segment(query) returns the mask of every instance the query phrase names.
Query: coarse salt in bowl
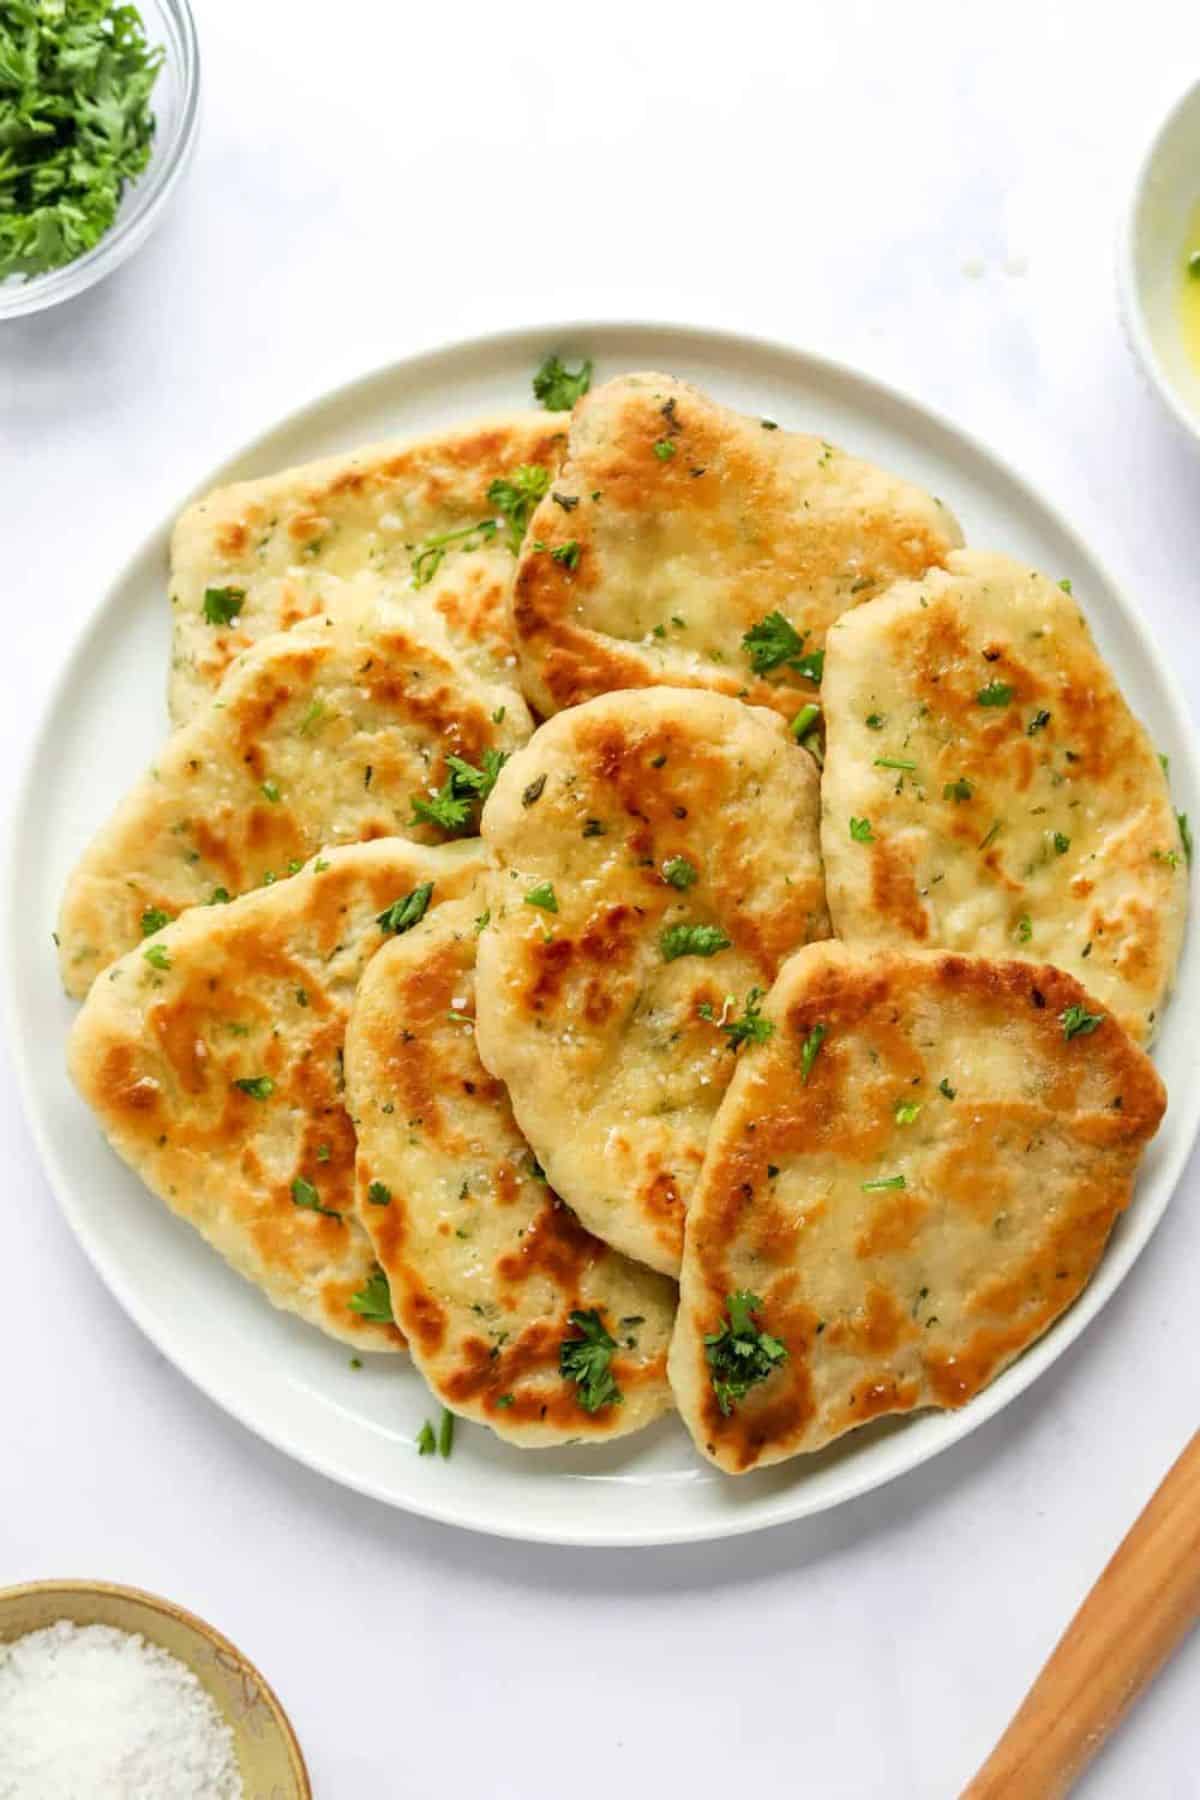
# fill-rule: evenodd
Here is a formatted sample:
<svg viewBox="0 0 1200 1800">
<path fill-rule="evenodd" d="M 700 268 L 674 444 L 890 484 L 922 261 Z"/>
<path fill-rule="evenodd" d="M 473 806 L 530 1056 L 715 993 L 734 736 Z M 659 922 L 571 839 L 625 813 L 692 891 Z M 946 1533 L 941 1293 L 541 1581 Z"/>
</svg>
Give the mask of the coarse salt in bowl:
<svg viewBox="0 0 1200 1800">
<path fill-rule="evenodd" d="M 312 1800 L 311 1786 L 297 1739 L 277 1697 L 257 1669 L 221 1633 L 173 1603 L 135 1589 L 97 1583 L 53 1580 L 0 1591 L 0 1793 L 13 1792 L 37 1800 L 87 1792 L 90 1800 L 108 1800 L 113 1789 L 62 1785 L 63 1768 L 46 1752 L 83 1753 L 79 1729 L 85 1709 L 98 1721 L 93 1747 L 98 1754 L 126 1756 L 120 1800 L 179 1800 L 183 1796 L 222 1800 L 268 1794 L 275 1800 Z M 173 1709 L 191 1760 L 180 1769 L 193 1785 L 163 1787 L 162 1779 L 134 1782 L 151 1768 L 164 1724 L 158 1701 Z M 103 1708 L 119 1689 L 126 1702 L 141 1691 L 144 1701 L 136 1710 L 134 1742 L 108 1731 Z M 45 1738 L 46 1706 L 53 1712 L 56 1681 L 59 1704 L 72 1691 L 75 1722 L 64 1723 L 61 1745 Z M 27 1772 L 40 1764 L 38 1786 Z M 231 1786 L 229 1749 L 237 1772 Z"/>
</svg>

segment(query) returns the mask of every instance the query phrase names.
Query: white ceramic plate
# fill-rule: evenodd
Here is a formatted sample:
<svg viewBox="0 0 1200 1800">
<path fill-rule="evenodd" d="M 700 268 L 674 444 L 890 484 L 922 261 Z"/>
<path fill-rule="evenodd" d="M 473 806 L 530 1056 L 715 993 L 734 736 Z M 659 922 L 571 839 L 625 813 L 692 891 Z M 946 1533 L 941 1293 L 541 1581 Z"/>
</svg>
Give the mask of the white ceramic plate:
<svg viewBox="0 0 1200 1800">
<path fill-rule="evenodd" d="M 165 583 L 169 521 L 161 523 L 117 580 L 71 655 L 35 742 L 15 818 L 6 942 L 15 1054 L 40 1151 L 65 1213 L 101 1277 L 149 1337 L 193 1381 L 252 1430 L 320 1472 L 384 1501 L 453 1524 L 516 1538 L 591 1545 L 699 1540 L 761 1528 L 835 1505 L 917 1465 L 992 1416 L 1060 1355 L 1113 1293 L 1162 1215 L 1196 1132 L 1200 1090 L 1188 1034 L 1200 1006 L 1200 953 L 1193 933 L 1156 1057 L 1172 1094 L 1167 1120 L 1146 1161 L 1136 1198 L 1087 1293 L 1042 1341 L 965 1410 L 870 1426 L 817 1456 L 733 1481 L 702 1463 L 673 1419 L 619 1446 L 521 1454 L 462 1422 L 450 1461 L 417 1458 L 413 1438 L 432 1407 L 421 1379 L 402 1360 L 376 1357 L 352 1371 L 348 1351 L 271 1307 L 150 1195 L 108 1149 L 64 1073 L 63 1042 L 73 1010 L 60 991 L 51 943 L 30 939 L 29 922 L 54 918 L 65 877 L 86 840 L 148 760 L 164 732 L 168 629 Z M 382 370 L 295 414 L 210 477 L 212 482 L 254 474 L 390 435 L 405 435 L 528 400 L 531 372 L 549 348 L 593 356 L 598 380 L 631 368 L 661 368 L 704 385 L 724 402 L 830 438 L 914 478 L 952 504 L 971 544 L 1006 548 L 1055 576 L 1070 576 L 1131 702 L 1170 757 L 1176 804 L 1200 820 L 1200 754 L 1170 672 L 1136 612 L 1054 510 L 991 455 L 951 425 L 859 374 L 780 346 L 694 330 L 629 325 L 538 329 L 459 345 Z"/>
</svg>

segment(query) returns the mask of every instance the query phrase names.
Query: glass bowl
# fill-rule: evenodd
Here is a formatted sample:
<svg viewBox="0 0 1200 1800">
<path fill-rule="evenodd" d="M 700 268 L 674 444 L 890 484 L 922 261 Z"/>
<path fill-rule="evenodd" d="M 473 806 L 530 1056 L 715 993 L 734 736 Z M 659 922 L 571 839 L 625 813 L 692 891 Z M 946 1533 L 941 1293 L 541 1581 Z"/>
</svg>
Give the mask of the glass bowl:
<svg viewBox="0 0 1200 1800">
<path fill-rule="evenodd" d="M 157 123 L 149 162 L 139 178 L 125 189 L 115 222 L 93 248 L 66 265 L 28 279 L 17 276 L 0 282 L 0 320 L 37 312 L 79 294 L 113 271 L 145 241 L 179 183 L 194 143 L 198 116 L 199 62 L 195 27 L 188 0 L 136 0 L 149 45 L 163 45 L 167 54 L 150 98 Z"/>
</svg>

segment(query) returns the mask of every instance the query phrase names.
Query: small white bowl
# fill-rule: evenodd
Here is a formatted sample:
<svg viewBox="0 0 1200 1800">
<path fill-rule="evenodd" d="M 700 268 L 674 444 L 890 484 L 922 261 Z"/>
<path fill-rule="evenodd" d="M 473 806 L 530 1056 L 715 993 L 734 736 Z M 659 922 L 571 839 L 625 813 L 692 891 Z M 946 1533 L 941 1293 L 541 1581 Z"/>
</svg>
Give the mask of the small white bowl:
<svg viewBox="0 0 1200 1800">
<path fill-rule="evenodd" d="M 1189 221 L 1200 202 L 1200 79 L 1176 102 L 1154 137 L 1140 167 L 1118 245 L 1118 277 L 1123 317 L 1128 339 L 1149 380 L 1173 416 L 1193 439 L 1200 443 L 1200 372 L 1185 349 L 1179 314 L 1180 268 Z"/>
</svg>

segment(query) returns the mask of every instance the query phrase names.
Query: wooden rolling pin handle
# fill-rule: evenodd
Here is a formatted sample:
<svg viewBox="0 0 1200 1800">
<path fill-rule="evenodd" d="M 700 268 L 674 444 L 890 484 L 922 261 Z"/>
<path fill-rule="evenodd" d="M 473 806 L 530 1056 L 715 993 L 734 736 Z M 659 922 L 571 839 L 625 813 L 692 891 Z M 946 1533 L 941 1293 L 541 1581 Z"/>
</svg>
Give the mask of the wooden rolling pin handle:
<svg viewBox="0 0 1200 1800">
<path fill-rule="evenodd" d="M 1061 1800 L 1128 1709 L 1200 1615 L 1200 1431 L 1169 1472 L 1084 1601 L 988 1761 L 963 1792 L 962 1800 Z"/>
</svg>

